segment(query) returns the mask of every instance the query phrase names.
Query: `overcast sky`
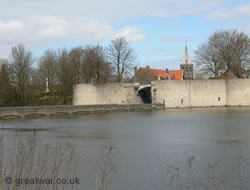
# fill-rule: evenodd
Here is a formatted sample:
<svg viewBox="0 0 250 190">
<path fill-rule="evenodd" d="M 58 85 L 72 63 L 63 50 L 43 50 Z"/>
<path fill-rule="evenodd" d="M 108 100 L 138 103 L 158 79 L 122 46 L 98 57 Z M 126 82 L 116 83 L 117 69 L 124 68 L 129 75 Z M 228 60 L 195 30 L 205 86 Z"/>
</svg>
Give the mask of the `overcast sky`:
<svg viewBox="0 0 250 190">
<path fill-rule="evenodd" d="M 193 51 L 202 43 L 206 41 L 209 35 L 216 31 L 228 29 L 236 29 L 250 34 L 250 0 L 243 0 L 170 0 L 62 0 L 0 0 L 0 58 L 8 58 L 12 47 L 22 42 L 37 58 L 47 49 L 70 48 L 91 43 L 98 43 L 105 46 L 114 38 L 120 35 L 125 35 L 130 43 L 137 53 L 139 61 L 139 66 L 144 66 L 148 65 L 153 68 L 166 69 L 179 69 L 179 65 L 184 51 L 186 41 L 192 59 L 194 55 Z"/>
</svg>

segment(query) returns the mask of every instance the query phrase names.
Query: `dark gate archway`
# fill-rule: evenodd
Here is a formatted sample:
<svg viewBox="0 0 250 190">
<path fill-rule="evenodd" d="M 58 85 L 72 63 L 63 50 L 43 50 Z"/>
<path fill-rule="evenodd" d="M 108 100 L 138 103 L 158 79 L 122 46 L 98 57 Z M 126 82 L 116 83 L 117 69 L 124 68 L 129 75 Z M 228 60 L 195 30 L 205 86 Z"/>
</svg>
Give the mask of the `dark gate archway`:
<svg viewBox="0 0 250 190">
<path fill-rule="evenodd" d="M 142 85 L 144 86 L 140 86 L 137 91 L 137 95 L 139 95 L 145 104 L 146 103 L 152 103 L 151 94 L 151 85 Z"/>
</svg>

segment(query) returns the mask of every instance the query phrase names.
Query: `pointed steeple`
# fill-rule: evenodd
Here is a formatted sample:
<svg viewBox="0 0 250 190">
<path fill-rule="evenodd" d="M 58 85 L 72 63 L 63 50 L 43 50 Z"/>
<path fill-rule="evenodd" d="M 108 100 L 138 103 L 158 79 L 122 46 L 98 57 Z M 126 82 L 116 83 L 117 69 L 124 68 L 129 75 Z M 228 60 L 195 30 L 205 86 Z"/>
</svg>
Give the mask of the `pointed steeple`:
<svg viewBox="0 0 250 190">
<path fill-rule="evenodd" d="M 181 61 L 181 64 L 192 64 L 192 61 L 188 51 L 187 46 L 185 46 L 185 49 L 184 54 Z"/>
</svg>

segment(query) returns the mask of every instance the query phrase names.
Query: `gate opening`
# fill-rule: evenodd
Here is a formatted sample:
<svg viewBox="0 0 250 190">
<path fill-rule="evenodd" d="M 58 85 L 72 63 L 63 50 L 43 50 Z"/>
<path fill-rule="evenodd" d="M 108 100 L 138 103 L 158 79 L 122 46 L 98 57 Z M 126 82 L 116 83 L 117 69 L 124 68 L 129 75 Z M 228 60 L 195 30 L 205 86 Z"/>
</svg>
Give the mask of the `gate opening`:
<svg viewBox="0 0 250 190">
<path fill-rule="evenodd" d="M 137 89 L 137 96 L 139 95 L 143 101 L 143 103 L 152 103 L 151 94 L 151 85 L 149 84 L 145 85 L 138 86 L 140 87 Z"/>
</svg>

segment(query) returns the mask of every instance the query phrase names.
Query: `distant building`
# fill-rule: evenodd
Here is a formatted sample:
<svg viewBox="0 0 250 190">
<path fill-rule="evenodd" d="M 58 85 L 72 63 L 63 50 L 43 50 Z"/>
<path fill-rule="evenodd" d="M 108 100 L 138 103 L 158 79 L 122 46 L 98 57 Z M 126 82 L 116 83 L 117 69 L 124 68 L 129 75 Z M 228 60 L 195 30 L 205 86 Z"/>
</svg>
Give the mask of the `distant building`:
<svg viewBox="0 0 250 190">
<path fill-rule="evenodd" d="M 184 54 L 182 58 L 180 66 L 180 70 L 172 70 L 164 69 L 166 70 L 156 69 L 152 69 L 148 67 L 150 66 L 146 66 L 146 68 L 140 67 L 138 70 L 136 66 L 134 69 L 134 76 L 132 80 L 134 82 L 152 81 L 159 80 L 176 80 L 193 79 L 193 66 L 191 58 L 188 51 L 187 46 L 185 46 L 185 49 Z"/>
<path fill-rule="evenodd" d="M 181 61 L 180 68 L 182 71 L 183 69 L 184 74 L 183 78 L 186 79 L 193 79 L 193 66 L 191 58 L 188 51 L 187 46 L 185 46 L 184 54 Z"/>
<path fill-rule="evenodd" d="M 165 69 L 167 70 L 156 69 L 152 69 L 148 67 L 150 66 L 146 66 L 146 68 L 140 67 L 137 71 L 137 67 L 134 68 L 134 73 L 133 82 L 153 81 L 158 80 L 183 80 L 183 71 L 181 70 L 171 70 Z"/>
<path fill-rule="evenodd" d="M 170 70 L 166 69 L 166 72 L 171 76 L 171 80 L 183 80 L 184 78 L 183 79 L 184 74 L 183 70 Z"/>
<path fill-rule="evenodd" d="M 162 80 L 170 80 L 171 78 L 171 76 L 170 75 L 166 73 L 166 71 L 158 69 L 152 69 L 148 67 L 150 66 L 146 66 L 146 68 L 140 67 L 137 71 L 137 67 L 134 68 L 134 73 L 133 82 L 141 82 L 145 81 Z"/>
<path fill-rule="evenodd" d="M 238 76 L 237 76 L 235 71 L 232 69 L 230 69 L 226 70 L 223 74 L 222 72 L 219 78 L 222 79 L 238 79 Z M 241 78 L 249 78 L 249 72 L 248 70 L 246 71 L 242 71 L 242 75 Z"/>
</svg>

